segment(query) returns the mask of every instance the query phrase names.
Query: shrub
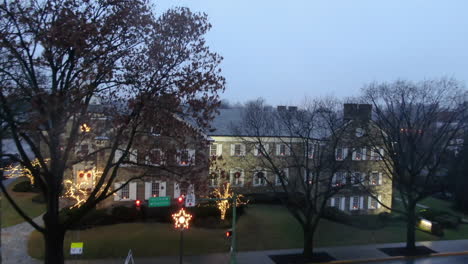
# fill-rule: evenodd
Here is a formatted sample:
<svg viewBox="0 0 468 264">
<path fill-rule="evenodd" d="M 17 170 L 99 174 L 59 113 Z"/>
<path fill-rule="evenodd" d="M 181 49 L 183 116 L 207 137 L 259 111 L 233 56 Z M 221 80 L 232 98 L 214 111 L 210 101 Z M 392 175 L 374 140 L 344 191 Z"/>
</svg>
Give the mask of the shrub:
<svg viewBox="0 0 468 264">
<path fill-rule="evenodd" d="M 333 207 L 325 207 L 322 213 L 322 216 L 327 219 L 333 221 L 341 223 L 350 224 L 351 222 L 351 216 L 345 213 L 337 208 Z"/>
<path fill-rule="evenodd" d="M 117 206 L 112 208 L 112 214 L 111 212 L 112 217 L 114 217 L 117 222 L 133 222 L 139 220 L 142 216 L 138 210 L 134 207 L 121 206 Z"/>
<path fill-rule="evenodd" d="M 39 188 L 32 186 L 29 180 L 25 180 L 27 181 L 22 181 L 18 183 L 13 187 L 13 191 L 16 192 L 40 192 Z"/>
</svg>

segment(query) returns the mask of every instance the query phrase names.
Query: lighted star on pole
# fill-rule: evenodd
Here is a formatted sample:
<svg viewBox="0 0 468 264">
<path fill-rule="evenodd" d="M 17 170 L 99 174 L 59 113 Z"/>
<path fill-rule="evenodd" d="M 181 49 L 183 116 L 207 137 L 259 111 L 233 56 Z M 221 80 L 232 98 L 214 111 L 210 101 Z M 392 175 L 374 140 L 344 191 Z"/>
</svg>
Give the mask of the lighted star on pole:
<svg viewBox="0 0 468 264">
<path fill-rule="evenodd" d="M 175 228 L 184 229 L 188 229 L 189 227 L 189 222 L 193 216 L 187 213 L 186 213 L 184 209 L 180 209 L 180 211 L 174 214 L 172 214 L 172 218 L 174 219 L 175 223 Z"/>
</svg>

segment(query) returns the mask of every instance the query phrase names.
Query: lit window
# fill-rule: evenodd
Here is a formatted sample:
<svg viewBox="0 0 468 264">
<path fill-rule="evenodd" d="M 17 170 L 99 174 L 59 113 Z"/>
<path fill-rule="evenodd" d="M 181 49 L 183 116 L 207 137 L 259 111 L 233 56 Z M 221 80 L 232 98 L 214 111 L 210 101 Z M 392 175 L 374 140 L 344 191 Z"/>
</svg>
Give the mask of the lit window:
<svg viewBox="0 0 468 264">
<path fill-rule="evenodd" d="M 352 210 L 356 210 L 359 209 L 359 198 L 360 197 L 356 196 L 352 198 Z"/>
<path fill-rule="evenodd" d="M 289 154 L 288 151 L 286 144 L 280 144 L 276 147 L 278 148 L 277 154 L 280 156 L 287 156 Z"/>
<path fill-rule="evenodd" d="M 160 183 L 158 182 L 152 182 L 151 189 L 151 196 L 154 197 L 159 197 Z"/>
<path fill-rule="evenodd" d="M 183 166 L 194 165 L 195 161 L 194 159 L 195 157 L 195 150 L 189 149 L 183 149 L 178 152 L 178 161 L 179 165 Z"/>
<path fill-rule="evenodd" d="M 378 205 L 378 201 L 377 200 L 370 197 L 368 198 L 370 198 L 369 209 L 377 209 Z"/>
<path fill-rule="evenodd" d="M 121 199 L 129 199 L 129 184 L 126 185 L 120 190 L 121 194 Z"/>
<path fill-rule="evenodd" d="M 356 148 L 355 151 L 354 160 L 362 160 L 362 148 Z"/>
<path fill-rule="evenodd" d="M 337 148 L 336 151 L 336 160 L 343 160 L 344 156 L 344 149 L 342 148 Z"/>
<path fill-rule="evenodd" d="M 377 172 L 372 172 L 369 177 L 369 185 L 378 185 L 379 183 L 379 173 Z"/>
</svg>

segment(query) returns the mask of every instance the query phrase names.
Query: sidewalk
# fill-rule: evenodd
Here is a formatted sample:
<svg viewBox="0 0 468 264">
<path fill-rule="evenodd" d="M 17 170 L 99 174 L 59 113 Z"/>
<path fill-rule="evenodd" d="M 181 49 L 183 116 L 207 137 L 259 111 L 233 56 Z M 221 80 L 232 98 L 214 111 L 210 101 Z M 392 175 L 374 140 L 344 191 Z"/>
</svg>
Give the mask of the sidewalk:
<svg viewBox="0 0 468 264">
<path fill-rule="evenodd" d="M 354 246 L 338 247 L 331 247 L 317 248 L 314 252 L 326 252 L 337 260 L 330 263 L 359 263 L 365 260 L 390 259 L 390 257 L 377 248 L 400 247 L 406 246 L 404 243 L 391 243 L 389 244 L 381 244 Z M 238 252 L 237 259 L 239 264 L 275 264 L 268 255 L 289 254 L 301 253 L 302 249 L 288 249 L 286 250 L 276 250 L 260 251 Z M 449 255 L 462 252 L 468 255 L 468 240 L 449 240 L 445 241 L 434 241 L 418 242 L 417 245 L 425 246 L 437 252 L 434 256 L 441 255 Z M 208 264 L 229 263 L 229 257 L 227 253 L 221 254 L 214 254 L 198 256 L 184 256 L 184 263 L 189 264 L 199 264 L 206 263 Z M 134 258 L 135 264 L 157 264 L 159 263 L 176 264 L 180 262 L 178 256 L 169 256 L 167 257 L 145 258 Z M 101 260 L 67 261 L 67 263 L 94 264 L 123 264 L 125 259 L 114 259 L 112 260 Z"/>
</svg>

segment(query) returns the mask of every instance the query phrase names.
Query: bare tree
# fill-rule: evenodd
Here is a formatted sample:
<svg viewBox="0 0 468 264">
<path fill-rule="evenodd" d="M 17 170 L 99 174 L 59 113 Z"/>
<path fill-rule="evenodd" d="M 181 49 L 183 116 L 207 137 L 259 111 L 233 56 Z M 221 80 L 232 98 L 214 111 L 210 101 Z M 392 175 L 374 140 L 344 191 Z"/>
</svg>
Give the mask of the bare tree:
<svg viewBox="0 0 468 264">
<path fill-rule="evenodd" d="M 333 176 L 340 170 L 346 170 L 346 162 L 338 161 L 335 156 L 335 150 L 342 142 L 344 133 L 346 133 L 345 124 L 338 110 L 339 103 L 335 100 L 330 99 L 307 101 L 301 108 L 293 107 L 288 108 L 279 107 L 277 111 L 265 105 L 264 101 L 260 99 L 246 104 L 243 115 L 243 121 L 235 130 L 241 140 L 252 152 L 255 157 L 251 158 L 246 156 L 246 161 L 253 170 L 253 180 L 255 185 L 267 185 L 270 190 L 274 192 L 288 210 L 301 226 L 303 231 L 303 257 L 309 257 L 313 255 L 314 235 L 330 198 L 346 186 L 344 181 L 336 182 Z M 267 178 L 265 174 L 273 176 Z"/>
<path fill-rule="evenodd" d="M 406 217 L 407 225 L 406 249 L 415 250 L 415 228 L 417 219 L 416 206 L 418 202 L 435 193 L 443 190 L 443 180 L 441 176 L 441 162 L 445 153 L 449 150 L 453 140 L 459 136 L 464 124 L 462 120 L 465 106 L 461 104 L 460 97 L 463 93 L 458 81 L 450 79 L 441 79 L 437 80 L 428 80 L 417 83 L 406 81 L 396 81 L 392 83 L 375 83 L 367 86 L 363 89 L 365 101 L 372 104 L 375 124 L 380 130 L 380 134 L 369 137 L 369 142 L 377 146 L 384 146 L 387 155 L 381 157 L 389 172 L 388 174 L 403 205 L 403 210 L 399 211 Z"/>
<path fill-rule="evenodd" d="M 176 119 L 190 117 L 200 127 L 205 127 L 219 104 L 217 92 L 224 89 L 224 79 L 220 74 L 219 64 L 222 58 L 208 49 L 203 36 L 210 28 L 206 15 L 191 12 L 185 8 L 172 9 L 156 18 L 147 1 L 74 1 L 70 0 L 34 1 L 5 0 L 0 5 L 0 78 L 2 82 L 0 97 L 2 117 L 19 151 L 20 157 L 10 156 L 31 171 L 36 185 L 40 189 L 46 200 L 46 212 L 44 216 L 44 226 L 37 225 L 11 197 L 4 186 L 0 185 L 5 196 L 19 214 L 44 236 L 46 248 L 45 263 L 64 263 L 63 244 L 65 232 L 96 205 L 118 191 L 113 185 L 122 164 L 128 160 L 143 131 L 153 126 L 169 129 Z M 59 198 L 63 192 L 64 175 L 75 163 L 82 162 L 99 153 L 104 153 L 106 158 L 100 176 L 84 201 L 71 217 L 59 218 Z M 104 146 L 83 155 L 75 155 L 76 148 L 83 140 L 90 140 L 95 131 L 100 129 L 107 133 Z M 23 115 L 17 115 L 7 102 L 23 101 L 27 110 Z M 41 165 L 34 167 L 22 144 L 28 145 Z M 99 111 L 93 111 L 92 100 L 97 97 L 102 99 L 104 108 Z M 105 118 L 105 122 L 95 121 Z"/>
</svg>

